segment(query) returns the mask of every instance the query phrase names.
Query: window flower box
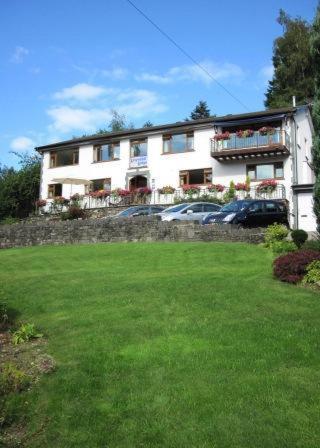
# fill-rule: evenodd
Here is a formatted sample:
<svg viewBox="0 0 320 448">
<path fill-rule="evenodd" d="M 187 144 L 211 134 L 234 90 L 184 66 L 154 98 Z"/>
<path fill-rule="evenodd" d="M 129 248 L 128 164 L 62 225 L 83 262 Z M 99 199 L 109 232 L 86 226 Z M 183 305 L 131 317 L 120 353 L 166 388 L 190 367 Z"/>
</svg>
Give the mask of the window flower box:
<svg viewBox="0 0 320 448">
<path fill-rule="evenodd" d="M 270 179 L 272 180 L 265 180 L 260 183 L 257 187 L 257 190 L 261 193 L 270 193 L 275 191 L 277 187 L 278 183 L 274 180 Z"/>
<path fill-rule="evenodd" d="M 216 141 L 218 141 L 229 140 L 230 138 L 230 133 L 228 131 L 214 135 L 213 139 Z"/>
<path fill-rule="evenodd" d="M 188 196 L 192 196 L 196 194 L 199 194 L 201 190 L 200 186 L 196 185 L 187 185 L 187 184 L 182 186 L 183 193 L 187 195 Z"/>
<path fill-rule="evenodd" d="M 276 131 L 277 130 L 273 127 L 267 126 L 263 126 L 265 127 L 261 127 L 258 132 L 259 132 L 259 134 L 263 136 L 270 135 L 274 135 Z"/>
<path fill-rule="evenodd" d="M 224 186 L 220 184 L 213 184 L 208 186 L 208 191 L 212 193 L 223 192 L 225 190 L 225 186 Z"/>
<path fill-rule="evenodd" d="M 235 190 L 238 191 L 248 191 L 250 190 L 250 186 L 248 184 L 244 183 L 238 183 L 236 184 L 235 185 Z"/>
<path fill-rule="evenodd" d="M 161 194 L 173 194 L 175 192 L 175 188 L 171 186 L 165 186 L 163 187 L 158 189 L 158 193 Z"/>
<path fill-rule="evenodd" d="M 236 132 L 236 136 L 239 138 L 243 138 L 252 137 L 254 134 L 254 130 L 250 129 L 245 129 L 247 130 L 239 130 Z"/>
</svg>

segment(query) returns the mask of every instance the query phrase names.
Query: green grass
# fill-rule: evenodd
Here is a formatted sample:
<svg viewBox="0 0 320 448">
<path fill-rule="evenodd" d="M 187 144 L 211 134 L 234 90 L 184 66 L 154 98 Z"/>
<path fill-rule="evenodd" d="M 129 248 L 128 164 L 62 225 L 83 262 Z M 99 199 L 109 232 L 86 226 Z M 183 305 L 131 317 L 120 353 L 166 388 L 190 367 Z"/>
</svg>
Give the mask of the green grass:
<svg viewBox="0 0 320 448">
<path fill-rule="evenodd" d="M 270 447 L 307 448 L 320 446 L 319 404 L 320 366 L 319 345 L 320 323 L 320 297 L 316 292 L 281 283 L 272 278 L 270 253 L 264 248 L 245 244 L 209 243 L 115 244 L 13 249 L 0 252 L 0 282 L 10 305 L 21 313 L 19 319 L 34 323 L 48 338 L 47 351 L 57 360 L 58 370 L 45 377 L 29 392 L 22 393 L 12 404 L 18 412 L 28 413 L 28 447 L 95 448 L 175 447 L 245 448 Z"/>
</svg>

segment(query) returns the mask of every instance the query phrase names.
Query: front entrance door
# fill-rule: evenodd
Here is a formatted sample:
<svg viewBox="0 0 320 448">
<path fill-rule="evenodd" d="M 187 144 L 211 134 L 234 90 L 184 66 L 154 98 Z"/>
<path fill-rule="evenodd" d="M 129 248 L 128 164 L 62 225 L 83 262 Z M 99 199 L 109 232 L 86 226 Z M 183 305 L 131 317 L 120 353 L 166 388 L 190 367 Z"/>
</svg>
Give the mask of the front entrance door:
<svg viewBox="0 0 320 448">
<path fill-rule="evenodd" d="M 138 175 L 130 179 L 129 184 L 129 189 L 130 191 L 134 191 L 135 189 L 140 188 L 147 187 L 147 178 L 144 176 Z"/>
</svg>

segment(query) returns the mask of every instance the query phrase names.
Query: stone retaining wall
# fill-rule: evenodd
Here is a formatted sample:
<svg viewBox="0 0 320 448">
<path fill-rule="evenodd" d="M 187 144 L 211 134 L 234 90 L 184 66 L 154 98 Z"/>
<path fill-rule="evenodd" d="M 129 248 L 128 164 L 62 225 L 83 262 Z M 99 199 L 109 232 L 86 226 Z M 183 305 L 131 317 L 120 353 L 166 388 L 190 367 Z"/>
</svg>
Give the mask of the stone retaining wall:
<svg viewBox="0 0 320 448">
<path fill-rule="evenodd" d="M 133 218 L 111 219 L 113 218 L 66 221 L 60 221 L 24 222 L 16 224 L 0 226 L 0 248 L 6 248 L 39 245 L 62 244 L 73 244 L 107 242 L 168 241 L 236 241 L 252 243 L 258 243 L 263 241 L 264 229 L 237 229 L 230 225 L 212 225 L 202 226 L 195 222 L 161 222 L 158 217 L 138 217 Z"/>
</svg>

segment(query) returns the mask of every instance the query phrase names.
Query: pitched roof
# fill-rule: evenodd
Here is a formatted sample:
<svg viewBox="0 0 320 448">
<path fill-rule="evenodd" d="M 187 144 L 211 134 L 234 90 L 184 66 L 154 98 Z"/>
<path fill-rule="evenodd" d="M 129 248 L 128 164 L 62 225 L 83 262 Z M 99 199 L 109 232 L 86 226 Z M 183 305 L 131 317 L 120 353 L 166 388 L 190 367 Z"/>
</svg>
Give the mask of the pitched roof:
<svg viewBox="0 0 320 448">
<path fill-rule="evenodd" d="M 241 114 L 230 114 L 222 116 L 213 116 L 202 119 L 176 122 L 167 124 L 115 132 L 111 132 L 107 134 L 101 134 L 82 137 L 37 147 L 35 148 L 38 152 L 42 152 L 54 149 L 72 147 L 83 145 L 97 144 L 118 139 L 133 137 L 147 137 L 147 136 L 159 133 L 163 133 L 163 131 L 170 132 L 175 130 L 181 128 L 185 131 L 206 127 L 206 125 L 211 124 L 212 126 L 216 124 L 219 125 L 225 121 L 236 120 L 243 120 L 251 118 L 267 117 L 277 114 L 285 114 L 294 113 L 297 109 L 297 107 L 284 107 L 286 108 L 271 109 Z"/>
</svg>

